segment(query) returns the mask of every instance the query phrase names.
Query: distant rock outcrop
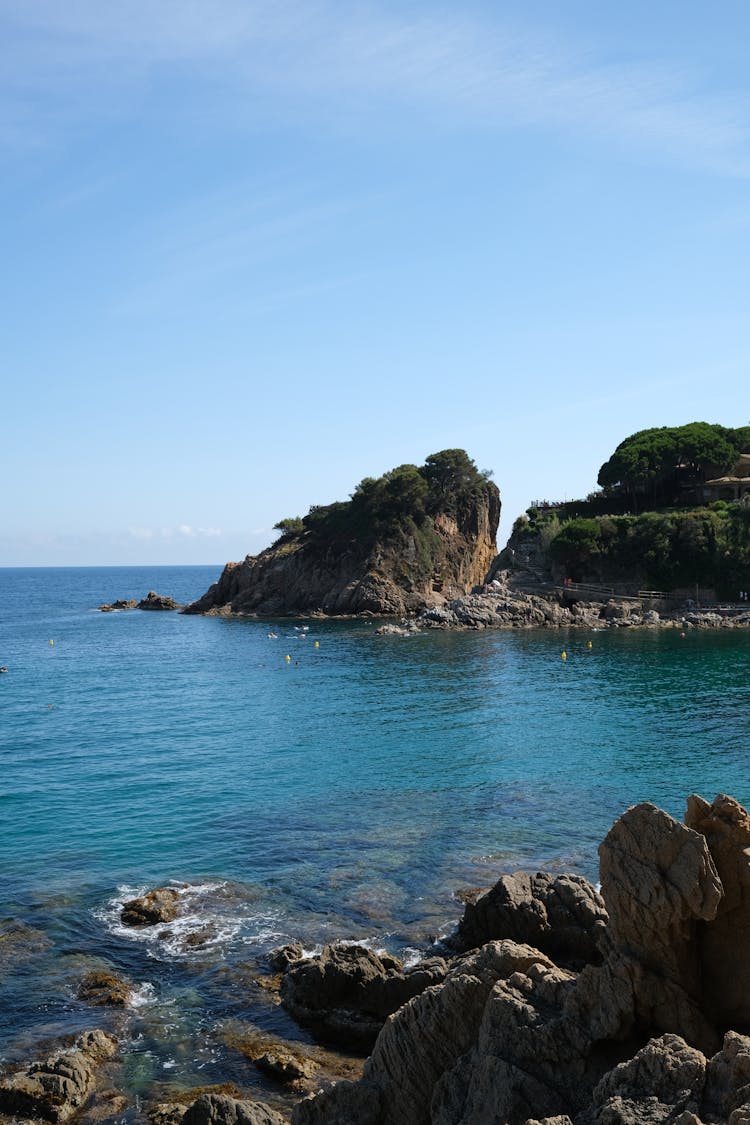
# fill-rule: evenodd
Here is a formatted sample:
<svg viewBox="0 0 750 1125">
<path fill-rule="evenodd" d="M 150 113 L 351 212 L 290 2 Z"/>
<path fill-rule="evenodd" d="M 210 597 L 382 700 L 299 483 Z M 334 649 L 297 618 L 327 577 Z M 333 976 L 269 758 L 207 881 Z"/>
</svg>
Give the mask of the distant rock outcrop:
<svg viewBox="0 0 750 1125">
<path fill-rule="evenodd" d="M 589 963 L 578 973 L 561 967 L 543 951 L 502 936 L 453 961 L 443 981 L 422 991 L 386 1021 L 359 1082 L 343 1082 L 296 1105 L 292 1125 L 582 1125 L 700 1125 L 704 1122 L 748 1125 L 750 1117 L 750 1011 L 746 946 L 750 880 L 750 816 L 732 799 L 721 795 L 711 804 L 691 796 L 685 824 L 647 803 L 630 808 L 615 824 L 600 847 L 602 894 L 609 920 L 592 888 L 535 875 L 502 880 L 479 911 L 469 912 L 461 925 L 467 941 L 481 940 L 492 929 L 530 932 L 535 940 L 551 941 L 551 929 L 598 938 L 602 963 Z"/>
<path fill-rule="evenodd" d="M 154 591 L 150 591 L 147 596 L 138 603 L 136 608 L 143 610 L 168 611 L 182 608 L 180 604 L 171 596 L 159 595 Z"/>
<path fill-rule="evenodd" d="M 281 521 L 277 526 L 283 533 L 278 541 L 260 554 L 226 566 L 218 582 L 184 612 L 262 615 L 308 614 L 341 615 L 375 614 L 399 616 L 465 593 L 483 581 L 495 557 L 500 507 L 499 490 L 461 450 L 447 450 L 429 457 L 423 467 L 403 465 L 378 479 L 367 478 L 357 487 L 350 501 L 311 509 L 306 517 Z"/>
</svg>

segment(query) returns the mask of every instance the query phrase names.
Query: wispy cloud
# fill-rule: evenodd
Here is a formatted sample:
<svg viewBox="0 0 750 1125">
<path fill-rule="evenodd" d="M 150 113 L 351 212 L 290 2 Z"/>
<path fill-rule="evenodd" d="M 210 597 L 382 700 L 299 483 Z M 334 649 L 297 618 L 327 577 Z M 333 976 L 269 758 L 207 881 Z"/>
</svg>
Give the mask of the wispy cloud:
<svg viewBox="0 0 750 1125">
<path fill-rule="evenodd" d="M 714 97 L 702 89 L 702 75 L 673 61 L 614 63 L 571 41 L 552 40 L 536 27 L 520 30 L 466 8 L 457 15 L 437 6 L 432 15 L 398 13 L 375 5 L 344 5 L 331 0 L 297 2 L 230 0 L 121 0 L 116 6 L 92 0 L 0 0 L 0 15 L 15 46 L 5 52 L 0 77 L 17 115 L 57 122 L 63 113 L 128 112 L 128 98 L 147 96 L 159 79 L 198 76 L 214 96 L 227 95 L 225 103 L 234 120 L 262 121 L 264 113 L 310 115 L 322 101 L 328 109 L 327 120 L 351 121 L 361 114 L 375 121 L 382 108 L 399 108 L 392 121 L 414 112 L 441 122 L 489 127 L 544 126 L 648 150 L 723 172 L 746 173 L 750 168 L 750 135 L 746 91 Z M 19 124 L 6 119 L 6 135 Z"/>
<path fill-rule="evenodd" d="M 196 527 L 186 524 L 180 524 L 173 527 L 167 526 L 157 529 L 149 527 L 133 526 L 128 529 L 129 536 L 135 540 L 148 541 L 159 538 L 163 539 L 186 538 L 190 539 L 207 538 L 217 538 L 222 536 L 222 530 L 214 527 Z"/>
</svg>

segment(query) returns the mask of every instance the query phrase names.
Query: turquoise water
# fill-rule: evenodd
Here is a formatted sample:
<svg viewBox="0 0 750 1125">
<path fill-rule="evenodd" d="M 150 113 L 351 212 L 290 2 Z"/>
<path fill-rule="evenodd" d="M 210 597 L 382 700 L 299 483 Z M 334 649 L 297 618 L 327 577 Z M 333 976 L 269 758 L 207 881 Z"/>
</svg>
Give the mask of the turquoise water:
<svg viewBox="0 0 750 1125">
<path fill-rule="evenodd" d="M 432 633 L 407 638 L 375 636 L 373 622 L 253 622 L 143 612 L 97 613 L 98 603 L 158 590 L 184 601 L 199 596 L 218 575 L 219 568 L 0 570 L 0 693 L 0 887 L 2 919 L 31 926 L 36 935 L 20 958 L 0 960 L 0 1006 L 13 1014 L 0 1028 L 0 1056 L 13 1059 L 44 1036 L 103 1022 L 73 996 L 85 967 L 105 963 L 142 985 L 141 1006 L 129 1024 L 126 1063 L 132 1089 L 145 1089 L 157 1082 L 259 1081 L 225 1044 L 226 1030 L 239 1019 L 300 1037 L 281 1011 L 257 997 L 246 977 L 271 946 L 298 936 L 310 947 L 333 938 L 363 938 L 414 957 L 460 912 L 452 893 L 462 886 L 488 884 L 502 871 L 520 866 L 597 873 L 596 846 L 618 813 L 645 798 L 680 816 L 687 793 L 729 791 L 745 804 L 750 798 L 750 635 L 743 632 L 532 632 Z M 169 939 L 127 930 L 118 922 L 118 904 L 130 893 L 172 881 L 184 884 L 185 921 Z M 209 923 L 204 945 L 187 948 L 184 935 Z"/>
</svg>

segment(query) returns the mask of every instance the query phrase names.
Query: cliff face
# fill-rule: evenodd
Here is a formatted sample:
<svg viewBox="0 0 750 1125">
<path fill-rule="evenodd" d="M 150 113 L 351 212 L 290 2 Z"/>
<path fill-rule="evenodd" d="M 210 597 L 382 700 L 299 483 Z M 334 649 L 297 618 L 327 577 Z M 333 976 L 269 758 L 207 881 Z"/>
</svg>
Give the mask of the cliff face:
<svg viewBox="0 0 750 1125">
<path fill-rule="evenodd" d="M 333 534 L 314 525 L 286 535 L 260 554 L 226 566 L 218 582 L 185 611 L 190 613 L 237 614 L 268 616 L 317 613 L 334 616 L 360 614 L 399 615 L 461 595 L 483 581 L 495 557 L 500 508 L 499 490 L 490 480 L 482 479 L 465 497 L 451 497 L 444 507 L 421 516 L 418 523 L 410 516 L 391 526 L 389 533 L 349 535 L 339 527 Z"/>
</svg>

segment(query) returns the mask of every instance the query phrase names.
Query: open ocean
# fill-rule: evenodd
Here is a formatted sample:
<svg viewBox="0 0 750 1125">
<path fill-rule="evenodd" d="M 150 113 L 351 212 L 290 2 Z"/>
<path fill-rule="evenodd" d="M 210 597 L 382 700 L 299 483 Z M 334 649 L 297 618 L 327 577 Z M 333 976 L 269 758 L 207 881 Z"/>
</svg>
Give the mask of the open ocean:
<svg viewBox="0 0 750 1125">
<path fill-rule="evenodd" d="M 131 1096 L 164 1084 L 187 1086 L 231 1080 L 246 1087 L 269 1085 L 231 1045 L 232 1033 L 250 1023 L 286 1037 L 307 1038 L 251 981 L 269 948 L 296 938 L 311 948 L 330 940 L 357 938 L 414 960 L 461 914 L 456 889 L 491 884 L 500 872 L 520 868 L 576 871 L 597 879 L 597 845 L 622 809 L 647 799 L 680 816 L 692 790 L 710 799 L 720 790 L 750 802 L 750 633 L 660 631 L 431 633 L 404 638 L 375 636 L 375 621 L 240 621 L 135 611 L 101 614 L 96 605 L 157 590 L 182 602 L 197 598 L 219 574 L 220 567 L 0 570 L 0 702 L 0 1061 L 30 1058 L 43 1039 L 116 1019 L 75 999 L 76 985 L 87 968 L 107 966 L 137 982 L 138 1006 L 124 1033 L 125 1081 Z M 119 924 L 119 903 L 140 891 L 171 882 L 181 885 L 188 916 L 166 938 Z M 30 928 L 20 949 L 2 938 L 20 925 Z M 203 946 L 190 946 L 185 936 L 208 925 Z"/>
</svg>

